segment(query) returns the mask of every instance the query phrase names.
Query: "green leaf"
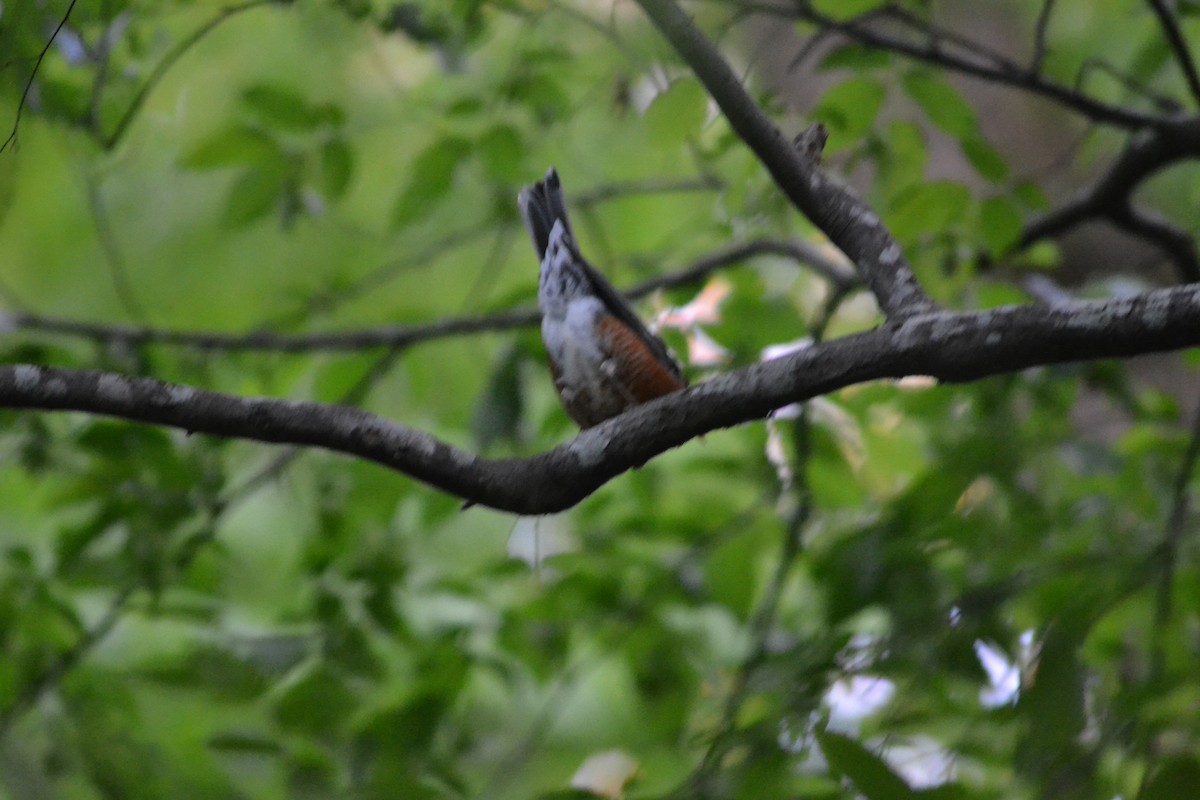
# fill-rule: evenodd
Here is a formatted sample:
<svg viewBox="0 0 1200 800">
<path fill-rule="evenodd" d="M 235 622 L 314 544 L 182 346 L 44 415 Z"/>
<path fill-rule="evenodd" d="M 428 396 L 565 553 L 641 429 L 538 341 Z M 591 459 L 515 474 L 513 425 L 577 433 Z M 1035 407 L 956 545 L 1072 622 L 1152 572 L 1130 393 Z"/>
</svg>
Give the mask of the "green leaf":
<svg viewBox="0 0 1200 800">
<path fill-rule="evenodd" d="M 284 158 L 283 150 L 273 138 L 257 129 L 242 125 L 238 125 L 220 130 L 203 141 L 179 161 L 182 167 L 197 170 L 206 170 L 263 163 Z"/>
<path fill-rule="evenodd" d="M 817 71 L 826 71 L 845 68 L 857 70 L 866 70 L 884 67 L 891 63 L 891 58 L 889 53 L 881 49 L 852 42 L 833 48 L 821 61 L 817 67 Z"/>
<path fill-rule="evenodd" d="M 941 76 L 930 72 L 921 70 L 908 73 L 903 80 L 904 90 L 918 105 L 934 125 L 948 134 L 961 141 L 976 134 L 977 128 L 975 113 L 962 97 L 960 93 Z"/>
<path fill-rule="evenodd" d="M 268 215 L 282 200 L 287 184 L 287 174 L 277 169 L 250 168 L 242 172 L 229 191 L 223 216 L 223 222 L 234 227 L 246 226 Z"/>
<path fill-rule="evenodd" d="M 322 104 L 312 108 L 312 114 L 316 122 L 323 125 L 327 125 L 334 128 L 342 126 L 345 122 L 346 115 L 344 110 L 339 106 L 331 104 Z"/>
<path fill-rule="evenodd" d="M 394 226 L 403 227 L 423 217 L 431 211 L 434 204 L 449 192 L 456 169 L 471 150 L 467 141 L 457 136 L 442 136 L 426 147 L 415 159 L 407 186 L 398 198 L 393 210 L 392 221 Z"/>
<path fill-rule="evenodd" d="M 205 742 L 206 746 L 216 751 L 238 754 L 264 755 L 273 757 L 281 755 L 285 752 L 281 744 L 274 740 L 265 736 L 235 731 L 210 736 Z"/>
<path fill-rule="evenodd" d="M 881 757 L 871 752 L 856 740 L 840 734 L 827 731 L 817 734 L 817 739 L 831 769 L 853 783 L 856 790 L 869 800 L 902 800 L 919 796 Z"/>
<path fill-rule="evenodd" d="M 250 701 L 258 698 L 267 687 L 266 679 L 262 673 L 246 660 L 218 646 L 202 644 L 187 652 L 176 654 L 140 672 L 140 676 L 167 686 L 205 688 L 215 696 L 227 701 L 240 699 Z"/>
<path fill-rule="evenodd" d="M 319 164 L 319 186 L 326 198 L 335 199 L 343 195 L 350 181 L 354 166 L 353 153 L 344 139 L 334 138 L 324 143 L 320 149 Z"/>
<path fill-rule="evenodd" d="M 120 674 L 94 670 L 74 670 L 59 691 L 65 717 L 71 720 L 71 753 L 81 760 L 80 768 L 99 790 L 93 796 L 126 798 L 130 800 L 154 800 L 172 795 L 172 786 L 188 785 L 188 796 L 198 800 L 230 795 L 230 787 L 226 785 L 223 792 L 213 790 L 221 780 L 215 772 L 183 773 L 199 754 L 199 747 L 156 735 L 164 733 L 179 735 L 179 728 L 162 727 L 154 715 L 142 715 L 138 698 L 129 682 L 114 679 Z"/>
<path fill-rule="evenodd" d="M 1062 260 L 1058 245 L 1052 241 L 1044 240 L 1035 243 L 1030 247 L 1022 251 L 1020 261 L 1022 265 L 1042 270 L 1050 270 L 1056 268 Z"/>
<path fill-rule="evenodd" d="M 1166 758 L 1153 768 L 1149 778 L 1142 786 L 1137 795 L 1137 800 L 1174 800 L 1194 796 L 1196 789 L 1200 784 L 1200 763 L 1192 755 L 1177 755 Z"/>
<path fill-rule="evenodd" d="M 1008 165 L 1000 154 L 980 136 L 970 135 L 960 141 L 960 145 L 968 160 L 980 176 L 993 183 L 999 183 L 1007 180 L 1009 173 Z"/>
<path fill-rule="evenodd" d="M 4 153 L 0 160 L 0 228 L 2 228 L 4 220 L 13 203 L 15 189 L 19 151 L 14 148 L 12 151 Z"/>
<path fill-rule="evenodd" d="M 486 388 L 480 396 L 472 417 L 471 428 L 478 447 L 482 452 L 498 441 L 515 441 L 518 437 L 524 409 L 524 399 L 520 377 L 520 368 L 527 358 L 520 348 L 510 347 L 503 353 L 494 366 Z"/>
<path fill-rule="evenodd" d="M 491 179 L 500 183 L 512 183 L 520 180 L 526 175 L 522 161 L 525 150 L 524 143 L 520 134 L 512 125 L 500 124 L 490 127 L 480 138 L 478 144 L 478 154 L 487 174 Z"/>
<path fill-rule="evenodd" d="M 369 374 L 375 366 L 377 359 L 372 355 L 333 359 L 316 367 L 311 390 L 313 398 L 319 401 L 333 403 L 344 402 L 349 392 L 363 380 L 365 374 Z"/>
<path fill-rule="evenodd" d="M 1162 37 L 1154 36 L 1145 38 L 1131 59 L 1129 59 L 1126 75 L 1143 85 L 1148 85 L 1171 59 L 1171 49 L 1163 46 Z"/>
<path fill-rule="evenodd" d="M 539 70 L 531 73 L 527 72 L 516 75 L 509 83 L 498 87 L 499 93 L 506 98 L 528 107 L 540 123 L 549 124 L 558 120 L 569 112 L 571 99 L 562 82 L 553 75 Z"/>
<path fill-rule="evenodd" d="M 884 87 L 875 79 L 856 76 L 833 87 L 824 94 L 811 116 L 824 122 L 830 131 L 830 149 L 838 149 L 864 137 L 874 122 L 886 94 Z"/>
<path fill-rule="evenodd" d="M 271 703 L 274 717 L 280 725 L 297 732 L 304 732 L 314 735 L 329 735 L 349 724 L 356 704 L 356 696 L 344 679 L 326 664 L 317 662 L 310 662 L 296 667 L 283 684 L 274 691 Z"/>
<path fill-rule="evenodd" d="M 758 569 L 761 544 L 752 537 L 742 536 L 730 539 L 713 550 L 704 563 L 705 579 L 713 598 L 744 619 L 749 617 L 759 590 Z"/>
<path fill-rule="evenodd" d="M 880 180 L 885 184 L 889 196 L 894 196 L 901 190 L 910 188 L 914 185 L 923 181 L 928 156 L 924 134 L 919 125 L 908 121 L 893 120 L 888 123 L 883 139 L 886 144 L 886 157 L 880 159 Z"/>
<path fill-rule="evenodd" d="M 883 6 L 887 0 L 813 0 L 811 4 L 814 11 L 837 21 L 844 21 L 853 19 Z"/>
<path fill-rule="evenodd" d="M 645 112 L 644 121 L 650 142 L 660 147 L 672 146 L 680 143 L 699 130 L 707 115 L 707 95 L 698 82 L 691 78 L 681 78 L 672 82 L 668 88 L 655 97 Z"/>
<path fill-rule="evenodd" d="M 897 198 L 887 221 L 896 236 L 903 241 L 911 241 L 920 234 L 941 232 L 964 218 L 971 205 L 970 193 L 963 185 L 945 180 L 919 184 Z"/>
<path fill-rule="evenodd" d="M 266 126 L 294 132 L 308 132 L 323 124 L 339 125 L 343 118 L 343 112 L 333 105 L 312 106 L 301 96 L 291 90 L 277 86 L 260 85 L 247 88 L 242 94 L 241 100 L 247 111 Z"/>
<path fill-rule="evenodd" d="M 980 207 L 980 234 L 989 253 L 998 255 L 1007 252 L 1020 236 L 1022 227 L 1022 215 L 1014 202 L 1006 197 L 998 196 L 984 200 Z"/>
<path fill-rule="evenodd" d="M 1049 208 L 1049 200 L 1040 186 L 1031 181 L 1022 181 L 1015 186 L 1013 190 L 1014 196 L 1019 200 L 1028 208 L 1034 210 L 1044 210 Z"/>
<path fill-rule="evenodd" d="M 39 92 L 39 103 L 48 114 L 68 119 L 82 120 L 86 118 L 91 96 L 91 89 L 80 70 L 71 75 L 43 79 L 39 78 L 38 84 Z M 9 9 L 6 4 L 5 11 Z"/>
<path fill-rule="evenodd" d="M 169 436 L 163 429 L 131 426 L 121 422 L 114 422 L 101 419 L 87 426 L 76 439 L 76 443 L 82 448 L 97 456 L 108 459 L 137 457 L 141 459 L 149 458 L 157 461 L 168 456 L 172 448 Z"/>
<path fill-rule="evenodd" d="M 1006 283 L 979 283 L 976 289 L 976 304 L 978 308 L 985 309 L 1018 304 L 1028 302 L 1030 298 L 1028 294 L 1012 284 Z"/>
</svg>

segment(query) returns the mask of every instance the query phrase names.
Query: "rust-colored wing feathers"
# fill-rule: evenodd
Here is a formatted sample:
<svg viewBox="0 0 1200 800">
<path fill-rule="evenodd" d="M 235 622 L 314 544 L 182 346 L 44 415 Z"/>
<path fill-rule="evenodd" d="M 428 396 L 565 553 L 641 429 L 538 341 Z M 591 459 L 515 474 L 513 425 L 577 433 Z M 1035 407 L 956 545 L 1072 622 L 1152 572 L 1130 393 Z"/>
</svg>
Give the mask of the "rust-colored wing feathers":
<svg viewBox="0 0 1200 800">
<path fill-rule="evenodd" d="M 599 324 L 599 333 L 604 351 L 609 355 L 610 363 L 615 365 L 617 379 L 628 391 L 635 405 L 687 387 L 686 380 L 672 370 L 668 369 L 637 333 L 615 317 L 603 317 Z"/>
</svg>

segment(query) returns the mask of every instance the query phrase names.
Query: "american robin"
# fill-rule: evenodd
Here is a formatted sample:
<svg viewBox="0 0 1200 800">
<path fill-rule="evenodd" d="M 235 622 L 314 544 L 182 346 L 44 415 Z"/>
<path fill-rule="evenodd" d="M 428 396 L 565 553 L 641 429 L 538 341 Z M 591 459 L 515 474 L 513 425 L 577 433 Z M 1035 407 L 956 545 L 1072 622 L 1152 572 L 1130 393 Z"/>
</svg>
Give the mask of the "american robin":
<svg viewBox="0 0 1200 800">
<path fill-rule="evenodd" d="M 517 201 L 540 261 L 538 301 L 542 316 L 541 330 L 555 384 L 568 415 L 586 430 L 639 404 L 686 387 L 686 377 L 662 340 L 648 329 L 608 281 L 582 257 L 571 230 L 559 177 L 552 166 L 543 180 L 521 190 Z"/>
</svg>

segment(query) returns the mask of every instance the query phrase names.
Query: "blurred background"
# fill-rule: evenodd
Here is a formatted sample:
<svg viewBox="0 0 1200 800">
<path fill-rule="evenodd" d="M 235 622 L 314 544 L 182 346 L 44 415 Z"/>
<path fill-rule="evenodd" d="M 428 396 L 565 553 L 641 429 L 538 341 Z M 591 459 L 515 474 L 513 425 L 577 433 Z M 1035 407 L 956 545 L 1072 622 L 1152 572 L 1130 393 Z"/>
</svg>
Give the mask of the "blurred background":
<svg viewBox="0 0 1200 800">
<path fill-rule="evenodd" d="M 77 414 L 0 412 L 0 796 L 13 798 L 294 797 L 909 797 L 1188 797 L 1200 771 L 1200 574 L 1190 500 L 1197 449 L 1195 353 L 1035 369 L 957 387 L 917 381 L 852 386 L 761 422 L 709 434 L 616 479 L 568 513 L 529 520 L 471 507 L 397 474 L 338 455 L 196 436 Z M 558 167 L 584 253 L 620 288 L 642 287 L 638 306 L 687 364 L 692 381 L 882 321 L 841 256 L 789 204 L 635 3 L 545 1 L 45 2 L 0 5 L 0 166 L 0 302 L 3 360 L 143 374 L 220 391 L 357 405 L 487 457 L 539 454 L 576 433 L 556 399 L 533 318 L 509 316 L 534 304 L 538 266 L 514 206 L 518 189 Z M 1152 236 L 1120 229 L 1098 213 L 1037 239 L 1029 233 L 1103 178 L 1158 120 L 1196 112 L 1184 52 L 1198 40 L 1193 2 L 813 2 L 710 2 L 685 5 L 788 137 L 819 120 L 831 131 L 823 163 L 873 205 L 936 300 L 956 309 L 1126 294 L 1191 278 L 1200 180 L 1186 147 L 1133 182 L 1132 202 L 1163 223 Z"/>
</svg>

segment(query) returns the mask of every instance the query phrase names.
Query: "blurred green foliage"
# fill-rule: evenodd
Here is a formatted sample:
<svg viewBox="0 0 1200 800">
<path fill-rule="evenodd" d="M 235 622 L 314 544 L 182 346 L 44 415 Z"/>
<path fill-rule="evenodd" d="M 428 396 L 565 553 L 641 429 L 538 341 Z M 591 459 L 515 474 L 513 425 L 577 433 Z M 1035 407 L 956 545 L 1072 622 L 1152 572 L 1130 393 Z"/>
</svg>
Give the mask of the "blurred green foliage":
<svg viewBox="0 0 1200 800">
<path fill-rule="evenodd" d="M 1174 399 L 1132 379 L 1121 364 L 1049 367 L 957 387 L 853 386 L 811 404 L 807 416 L 712 433 L 613 481 L 570 513 L 529 521 L 471 507 L 373 465 L 66 414 L 2 413 L 0 426 L 0 797 L 13 798 L 642 797 L 1188 797 L 1200 768 L 1200 565 L 1190 514 L 1175 545 L 1168 525 L 1190 435 Z M 621 286 L 677 268 L 736 239 L 818 236 L 793 211 L 631 3 L 327 0 L 180 3 L 80 2 L 39 68 L 13 145 L 0 155 L 0 288 L 6 310 L 179 329 L 296 332 L 425 322 L 528 305 L 536 294 L 536 267 L 516 217 L 515 193 L 554 163 L 564 177 L 585 251 Z M 947 76 L 858 45 L 835 48 L 819 64 L 831 80 L 810 111 L 832 131 L 826 154 L 836 170 L 870 166 L 869 198 L 936 297 L 958 307 L 1025 300 L 1004 278 L 976 273 L 974 253 L 1003 254 L 1047 197 L 1035 177 L 990 143 L 993 133 Z M 229 392 L 355 403 L 489 456 L 537 453 L 570 436 L 533 330 L 437 340 L 396 353 L 238 353 L 54 339 L 17 329 L 0 339 L 4 360 L 130 371 Z M 726 271 L 733 293 L 708 331 L 742 366 L 766 346 L 811 336 L 829 293 L 819 278 L 780 257 L 761 257 Z M 1160 35 L 1138 3 L 1077 3 L 1056 12 L 1074 20 L 1047 56 L 1049 74 L 1063 80 L 1099 50 L 1144 82 L 1168 81 Z M 35 60 L 68 4 L 5 2 L 0 20 L 0 124 L 10 127 Z M 1021 690 L 989 706 L 982 645 L 1002 655 Z M 871 300 L 856 292 L 832 316 L 830 336 L 877 323 Z M 970 168 L 961 178 L 930 177 L 933 148 L 948 143 Z M 815 4 L 847 19 L 882 3 Z M 729 9 L 696 6 L 702 25 L 725 26 Z M 720 40 L 732 59 L 755 62 L 742 37 Z M 581 765 L 614 750 L 614 765 L 601 779 Z M 1103 407 L 1114 426 L 1093 430 L 1082 407 Z M 1052 270 L 1057 251 L 1046 245 L 1026 264 Z M 1112 151 L 1102 132 L 1089 138 L 1085 158 Z M 1039 6 L 1017 2 L 1010 11 L 1028 27 Z M 673 290 L 655 302 L 682 305 L 698 287 Z M 1196 187 L 1166 194 L 1195 209 Z M 869 704 L 861 688 L 889 691 Z"/>
</svg>

